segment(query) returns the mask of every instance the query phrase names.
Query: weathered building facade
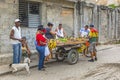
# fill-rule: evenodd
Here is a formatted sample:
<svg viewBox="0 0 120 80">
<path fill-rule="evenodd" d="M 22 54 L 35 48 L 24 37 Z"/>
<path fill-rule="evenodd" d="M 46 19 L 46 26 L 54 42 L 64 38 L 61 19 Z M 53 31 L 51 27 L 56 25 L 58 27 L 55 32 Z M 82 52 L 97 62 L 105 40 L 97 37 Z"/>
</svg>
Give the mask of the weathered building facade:
<svg viewBox="0 0 120 80">
<path fill-rule="evenodd" d="M 119 33 L 120 35 L 120 28 L 119 24 L 120 20 L 120 13 L 119 9 L 112 9 L 105 6 L 98 6 L 90 3 L 71 1 L 73 0 L 3 0 L 1 1 L 0 2 L 0 54 L 5 53 L 12 53 L 12 46 L 10 42 L 9 35 L 11 29 L 14 25 L 14 21 L 16 18 L 20 18 L 22 22 L 21 29 L 22 27 L 22 36 L 26 36 L 29 46 L 33 51 L 35 48 L 34 43 L 36 30 L 38 25 L 41 24 L 42 24 L 46 27 L 48 22 L 52 22 L 54 25 L 53 30 L 57 27 L 59 23 L 62 23 L 65 30 L 68 36 L 76 36 L 77 38 L 80 28 L 86 25 L 94 24 L 97 29 L 98 29 L 99 33 L 99 41 L 100 43 L 104 43 L 115 40 L 119 40 L 120 38 Z"/>
<path fill-rule="evenodd" d="M 77 17 L 77 25 L 79 26 L 76 26 L 76 30 L 77 28 L 76 33 L 77 31 L 76 35 L 77 34 L 79 29 L 85 25 L 94 24 L 97 29 L 98 29 L 99 33 L 99 42 L 101 43 L 105 43 L 117 40 L 119 40 L 120 38 L 119 33 L 120 35 L 120 28 L 119 24 L 120 20 L 120 11 L 119 13 L 120 9 L 119 8 L 113 9 L 106 6 L 101 5 L 97 5 L 89 3 L 83 2 L 78 2 L 76 5 L 77 13 L 76 11 Z"/>
<path fill-rule="evenodd" d="M 74 2 L 69 1 L 65 0 L 3 0 L 1 1 L 0 2 L 0 35 L 0 54 L 3 53 L 12 53 L 12 46 L 10 42 L 9 35 L 11 29 L 14 25 L 14 21 L 16 18 L 20 18 L 21 22 L 22 21 L 21 25 L 22 31 L 22 36 L 26 36 L 28 42 L 30 47 L 32 50 L 35 49 L 34 43 L 36 30 L 37 30 L 37 26 L 40 24 L 42 24 L 46 27 L 48 22 L 52 22 L 54 25 L 53 30 L 57 27 L 59 23 L 62 23 L 65 30 L 69 36 L 72 36 L 74 31 L 73 32 L 74 18 Z"/>
</svg>

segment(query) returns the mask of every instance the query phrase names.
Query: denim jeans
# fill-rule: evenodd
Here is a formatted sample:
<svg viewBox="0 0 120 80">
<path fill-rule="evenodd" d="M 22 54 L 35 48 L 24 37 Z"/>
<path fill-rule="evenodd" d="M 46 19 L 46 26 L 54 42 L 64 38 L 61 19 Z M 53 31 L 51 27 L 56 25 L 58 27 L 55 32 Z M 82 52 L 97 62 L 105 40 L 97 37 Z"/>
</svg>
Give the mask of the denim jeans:
<svg viewBox="0 0 120 80">
<path fill-rule="evenodd" d="M 37 44 L 37 41 L 36 40 L 34 42 L 36 48 Z"/>
<path fill-rule="evenodd" d="M 42 69 L 44 64 L 45 54 L 44 55 L 45 51 L 45 46 L 36 46 L 36 48 L 39 54 L 39 58 L 38 69 L 41 70 Z"/>
<path fill-rule="evenodd" d="M 21 47 L 21 43 L 17 43 L 19 44 L 13 44 L 13 63 L 20 63 L 21 61 L 22 52 Z"/>
</svg>

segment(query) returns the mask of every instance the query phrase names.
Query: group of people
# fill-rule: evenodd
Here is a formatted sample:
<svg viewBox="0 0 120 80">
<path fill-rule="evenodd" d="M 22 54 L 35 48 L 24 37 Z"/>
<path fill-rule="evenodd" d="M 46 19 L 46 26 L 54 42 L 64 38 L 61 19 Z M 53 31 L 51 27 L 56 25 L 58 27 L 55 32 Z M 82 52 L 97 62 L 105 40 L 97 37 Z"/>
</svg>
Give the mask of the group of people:
<svg viewBox="0 0 120 80">
<path fill-rule="evenodd" d="M 62 24 L 58 24 L 60 25 L 57 27 L 58 28 L 54 30 L 56 31 L 52 31 L 53 24 L 52 23 L 48 23 L 46 28 L 43 27 L 43 25 L 39 25 L 38 28 L 36 35 L 36 48 L 39 54 L 39 61 L 38 70 L 45 70 L 44 61 L 45 60 L 48 60 L 49 58 L 53 58 L 52 51 L 50 48 L 49 51 L 47 50 L 45 49 L 48 48 L 48 43 L 50 39 L 58 38 L 62 38 L 65 37 L 65 33 L 63 27 L 62 29 Z M 48 51 L 50 54 L 51 55 L 45 56 L 46 51 Z M 46 59 L 44 58 L 46 57 Z"/>
<path fill-rule="evenodd" d="M 91 55 L 91 59 L 87 61 L 93 62 L 96 61 L 97 61 L 97 57 L 96 52 L 97 52 L 96 47 L 98 40 L 98 33 L 97 29 L 95 29 L 94 25 L 91 24 L 90 26 L 86 25 L 85 26 L 85 27 L 80 29 L 80 37 L 88 38 L 89 40 L 90 41 L 86 42 L 87 49 L 86 47 L 87 53 L 88 51 Z M 83 52 L 85 56 L 87 56 L 85 51 Z M 88 43 L 89 43 L 89 44 L 88 45 Z"/>
<path fill-rule="evenodd" d="M 44 67 L 45 54 L 43 53 L 45 53 L 45 49 L 48 45 L 47 44 L 50 39 L 59 38 L 65 37 L 65 33 L 63 27 L 62 29 L 62 24 L 59 24 L 59 25 L 55 31 L 52 31 L 53 24 L 52 23 L 48 23 L 47 26 L 49 27 L 44 28 L 43 25 L 39 25 L 37 30 L 35 42 L 36 50 L 38 51 L 39 55 L 39 56 L 38 70 L 44 70 L 45 65 Z M 27 57 L 29 57 L 30 59 L 31 52 L 28 46 L 26 41 L 26 37 L 22 37 L 21 34 L 20 21 L 21 20 L 17 19 L 15 21 L 15 26 L 13 26 L 11 31 L 10 34 L 10 38 L 12 42 L 13 46 L 13 63 L 16 64 L 20 63 L 21 62 L 21 58 L 22 56 Z M 51 49 L 50 52 L 51 53 L 48 57 L 47 55 L 46 57 L 48 61 L 49 57 L 50 55 L 52 59 L 53 58 L 52 51 Z"/>
<path fill-rule="evenodd" d="M 54 39 L 55 37 L 58 38 L 62 38 L 66 36 L 66 35 L 63 28 L 62 29 L 62 24 L 59 24 L 59 25 L 56 29 L 55 31 L 52 31 L 53 24 L 52 23 L 48 23 L 47 26 L 49 27 L 44 28 L 44 26 L 43 25 L 39 25 L 37 30 L 35 42 L 36 50 L 38 51 L 39 55 L 38 71 L 39 70 L 45 70 L 44 62 L 45 58 L 45 50 L 47 46 L 48 48 L 48 45 L 47 45 L 50 39 Z M 26 41 L 26 37 L 22 37 L 21 34 L 20 21 L 21 20 L 17 19 L 15 21 L 15 25 L 16 26 L 12 27 L 12 29 L 10 33 L 10 39 L 12 40 L 13 48 L 13 63 L 16 64 L 20 63 L 21 61 L 22 54 L 24 56 L 26 56 L 30 58 L 30 54 L 31 52 L 28 46 Z M 94 25 L 90 25 L 90 28 L 87 24 L 85 27 L 80 29 L 80 36 L 83 37 L 89 38 L 89 41 L 90 45 L 88 47 L 88 51 L 90 52 L 91 56 L 91 60 L 88 61 L 93 62 L 95 61 L 93 60 L 97 60 L 96 51 L 96 43 L 98 40 L 98 32 L 94 27 Z M 52 52 L 52 50 L 49 50 L 51 58 L 53 57 Z M 49 56 L 46 56 L 47 60 Z"/>
</svg>

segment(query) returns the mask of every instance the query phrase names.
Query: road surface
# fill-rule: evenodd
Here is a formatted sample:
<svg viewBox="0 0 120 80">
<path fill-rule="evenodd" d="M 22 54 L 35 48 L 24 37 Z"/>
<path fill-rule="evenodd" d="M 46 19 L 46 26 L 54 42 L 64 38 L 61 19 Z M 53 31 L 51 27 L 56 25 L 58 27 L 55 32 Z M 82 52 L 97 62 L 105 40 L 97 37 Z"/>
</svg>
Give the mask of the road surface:
<svg viewBox="0 0 120 80">
<path fill-rule="evenodd" d="M 62 62 L 55 62 L 47 64 L 47 66 L 46 71 L 39 71 L 38 72 L 37 67 L 33 68 L 30 69 L 31 72 L 29 76 L 26 71 L 20 71 L 16 73 L 7 74 L 2 76 L 0 76 L 0 80 L 120 80 L 120 46 L 114 46 L 116 47 L 110 48 L 96 52 L 98 53 L 98 61 L 92 62 L 88 62 L 89 58 L 85 58 L 84 56 L 80 56 L 80 58 L 77 64 L 73 65 L 68 65 L 66 61 Z"/>
</svg>

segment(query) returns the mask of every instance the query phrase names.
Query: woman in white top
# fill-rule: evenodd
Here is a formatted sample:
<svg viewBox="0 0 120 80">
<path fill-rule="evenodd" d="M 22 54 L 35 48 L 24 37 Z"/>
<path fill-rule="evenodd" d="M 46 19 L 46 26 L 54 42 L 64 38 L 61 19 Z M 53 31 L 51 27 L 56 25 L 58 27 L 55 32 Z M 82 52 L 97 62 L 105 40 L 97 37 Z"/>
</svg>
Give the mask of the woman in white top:
<svg viewBox="0 0 120 80">
<path fill-rule="evenodd" d="M 65 37 L 65 33 L 63 27 L 62 29 L 62 24 L 59 24 L 58 28 L 54 31 L 56 31 L 56 34 L 58 38 L 62 38 Z"/>
</svg>

